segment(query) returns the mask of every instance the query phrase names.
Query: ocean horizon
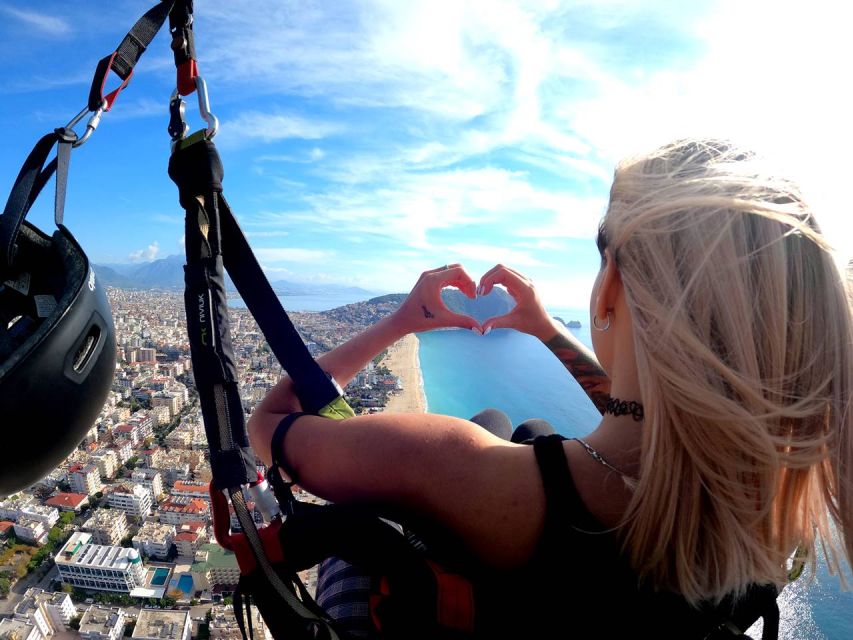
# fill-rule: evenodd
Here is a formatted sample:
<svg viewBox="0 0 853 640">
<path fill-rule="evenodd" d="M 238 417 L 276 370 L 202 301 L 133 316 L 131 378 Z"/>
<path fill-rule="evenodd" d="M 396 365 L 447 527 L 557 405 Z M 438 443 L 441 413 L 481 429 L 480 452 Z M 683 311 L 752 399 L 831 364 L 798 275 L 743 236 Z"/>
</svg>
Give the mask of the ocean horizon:
<svg viewBox="0 0 853 640">
<path fill-rule="evenodd" d="M 419 333 L 419 358 L 428 410 L 467 419 L 483 409 L 491 407 L 506 411 L 515 426 L 527 418 L 547 419 L 559 433 L 568 437 L 583 436 L 596 428 L 601 417 L 583 391 L 553 354 L 535 338 L 509 330 L 496 330 L 485 336 L 479 336 L 469 331 L 452 330 Z M 853 591 L 842 592 L 838 577 L 832 575 L 820 557 L 812 581 L 807 570 L 800 579 L 786 587 L 777 600 L 780 610 L 780 638 L 786 640 L 845 640 L 853 638 Z M 585 344 L 592 348 L 586 311 L 575 309 L 548 309 L 565 320 L 580 320 L 582 328 L 570 330 Z M 762 634 L 760 621 L 748 631 L 756 639 Z M 853 576 L 847 568 L 847 580 L 853 586 Z"/>
</svg>

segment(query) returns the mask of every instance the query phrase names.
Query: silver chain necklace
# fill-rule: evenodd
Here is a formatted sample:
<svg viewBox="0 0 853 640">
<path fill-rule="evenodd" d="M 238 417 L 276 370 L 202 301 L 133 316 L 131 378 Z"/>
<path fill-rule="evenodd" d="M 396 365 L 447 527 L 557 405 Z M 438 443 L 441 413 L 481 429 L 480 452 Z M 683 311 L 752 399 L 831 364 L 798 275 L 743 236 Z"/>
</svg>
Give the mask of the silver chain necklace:
<svg viewBox="0 0 853 640">
<path fill-rule="evenodd" d="M 627 473 L 611 464 L 598 452 L 593 447 L 583 440 L 579 438 L 570 438 L 580 443 L 589 455 L 595 460 L 604 466 L 617 473 L 625 478 L 630 478 Z"/>
</svg>

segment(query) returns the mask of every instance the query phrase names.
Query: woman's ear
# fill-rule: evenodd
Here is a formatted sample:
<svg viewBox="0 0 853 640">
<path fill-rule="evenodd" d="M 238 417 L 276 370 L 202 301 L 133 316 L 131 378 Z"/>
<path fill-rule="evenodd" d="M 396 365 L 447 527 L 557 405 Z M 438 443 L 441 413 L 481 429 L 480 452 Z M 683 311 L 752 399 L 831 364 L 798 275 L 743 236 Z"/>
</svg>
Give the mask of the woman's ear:
<svg viewBox="0 0 853 640">
<path fill-rule="evenodd" d="M 608 312 L 611 314 L 616 306 L 617 301 L 622 294 L 622 283 L 620 274 L 614 256 L 608 247 L 605 251 L 605 262 L 595 303 L 595 314 L 602 322 L 606 319 Z"/>
</svg>

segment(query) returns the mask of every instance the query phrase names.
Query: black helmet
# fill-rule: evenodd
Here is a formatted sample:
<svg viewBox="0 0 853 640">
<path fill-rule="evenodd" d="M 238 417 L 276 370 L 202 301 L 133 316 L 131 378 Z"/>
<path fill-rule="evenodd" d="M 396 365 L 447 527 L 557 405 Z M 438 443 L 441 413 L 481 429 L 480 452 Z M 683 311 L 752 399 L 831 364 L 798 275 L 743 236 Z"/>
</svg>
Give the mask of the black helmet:
<svg viewBox="0 0 853 640">
<path fill-rule="evenodd" d="M 25 162 L 0 221 L 0 435 L 3 445 L 0 455 L 0 496 L 9 495 L 36 482 L 56 467 L 79 443 L 93 425 L 113 381 L 115 369 L 115 337 L 109 303 L 82 248 L 61 221 L 61 207 L 57 206 L 57 231 L 50 237 L 23 219 L 38 192 L 55 168 L 56 163 L 41 171 L 45 157 L 59 137 L 55 134 L 42 139 Z M 67 156 L 64 165 L 60 161 L 56 185 L 64 191 Z M 60 144 L 60 154 L 69 144 Z"/>
</svg>

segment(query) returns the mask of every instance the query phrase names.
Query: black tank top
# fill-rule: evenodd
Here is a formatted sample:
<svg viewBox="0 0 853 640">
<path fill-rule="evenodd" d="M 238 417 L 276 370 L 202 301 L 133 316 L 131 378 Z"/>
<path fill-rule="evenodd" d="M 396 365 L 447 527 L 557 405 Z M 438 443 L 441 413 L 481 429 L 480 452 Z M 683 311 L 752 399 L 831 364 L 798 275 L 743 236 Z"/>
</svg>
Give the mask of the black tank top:
<svg viewBox="0 0 853 640">
<path fill-rule="evenodd" d="M 605 529 L 583 504 L 573 481 L 563 447 L 564 438 L 557 434 L 535 438 L 533 444 L 546 498 L 546 515 L 543 533 L 528 566 L 514 574 L 510 586 L 500 578 L 486 588 L 488 602 L 486 608 L 491 621 L 484 625 L 484 637 L 553 638 L 676 638 L 683 639 L 717 637 L 708 634 L 733 619 L 743 631 L 759 616 L 755 607 L 775 603 L 775 588 L 757 588 L 758 599 L 751 596 L 747 607 L 741 601 L 736 610 L 729 601 L 720 606 L 693 608 L 678 594 L 656 592 L 638 587 L 638 578 L 621 552 L 616 534 Z"/>
</svg>

